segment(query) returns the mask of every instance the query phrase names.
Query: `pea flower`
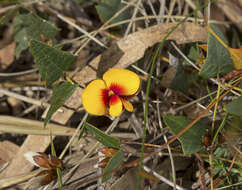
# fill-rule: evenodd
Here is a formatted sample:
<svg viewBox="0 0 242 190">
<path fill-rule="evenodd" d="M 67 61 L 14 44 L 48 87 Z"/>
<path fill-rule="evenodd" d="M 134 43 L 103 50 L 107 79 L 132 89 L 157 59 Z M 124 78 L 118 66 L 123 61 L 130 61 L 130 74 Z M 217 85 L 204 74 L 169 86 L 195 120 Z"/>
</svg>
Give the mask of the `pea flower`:
<svg viewBox="0 0 242 190">
<path fill-rule="evenodd" d="M 140 86 L 140 80 L 138 75 L 131 71 L 125 69 L 117 68 L 113 68 L 104 73 L 102 80 L 100 79 L 95 80 L 88 84 L 82 93 L 82 102 L 85 109 L 88 113 L 101 116 L 107 114 L 114 117 L 120 115 L 123 109 L 124 108 L 131 113 L 133 110 L 133 105 L 127 100 L 135 95 L 138 91 Z"/>
</svg>

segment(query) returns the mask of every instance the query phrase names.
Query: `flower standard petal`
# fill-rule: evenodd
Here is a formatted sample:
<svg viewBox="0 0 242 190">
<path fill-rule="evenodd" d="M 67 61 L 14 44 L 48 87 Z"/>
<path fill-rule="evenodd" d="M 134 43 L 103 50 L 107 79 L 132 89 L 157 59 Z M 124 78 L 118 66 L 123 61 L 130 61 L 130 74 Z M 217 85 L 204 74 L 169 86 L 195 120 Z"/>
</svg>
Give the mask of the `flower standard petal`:
<svg viewBox="0 0 242 190">
<path fill-rule="evenodd" d="M 82 103 L 86 111 L 91 114 L 98 115 L 105 115 L 106 111 L 106 106 L 108 98 L 108 92 L 105 82 L 102 80 L 95 80 L 88 84 L 88 86 L 83 90 L 82 95 Z"/>
<path fill-rule="evenodd" d="M 106 83 L 107 87 L 111 90 L 117 95 L 127 96 L 134 95 L 139 89 L 140 85 L 140 81 L 139 76 L 135 73 L 131 71 L 125 69 L 117 68 L 113 68 L 104 73 L 103 78 L 103 79 Z"/>
<path fill-rule="evenodd" d="M 123 107 L 121 99 L 116 95 L 112 95 L 109 100 L 109 115 L 115 117 L 120 115 L 123 109 Z"/>
<path fill-rule="evenodd" d="M 123 98 L 120 98 L 122 102 L 125 109 L 130 112 L 133 112 L 133 105 L 128 101 Z"/>
</svg>

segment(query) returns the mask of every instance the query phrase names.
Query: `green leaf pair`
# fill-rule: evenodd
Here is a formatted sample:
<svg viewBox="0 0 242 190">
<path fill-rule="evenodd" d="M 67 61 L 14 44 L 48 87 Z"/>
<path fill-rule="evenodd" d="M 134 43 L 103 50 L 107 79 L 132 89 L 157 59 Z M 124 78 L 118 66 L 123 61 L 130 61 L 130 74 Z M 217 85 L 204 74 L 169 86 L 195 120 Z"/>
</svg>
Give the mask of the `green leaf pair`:
<svg viewBox="0 0 242 190">
<path fill-rule="evenodd" d="M 68 53 L 47 45 L 47 44 L 41 42 L 36 40 L 31 40 L 30 45 L 30 49 L 37 65 L 41 76 L 44 81 L 45 81 L 47 86 L 51 85 L 53 83 L 61 77 L 65 71 L 66 71 L 72 66 L 76 59 L 76 57 Z M 51 117 L 65 102 L 73 93 L 78 86 L 78 84 L 69 82 L 65 81 L 67 82 L 65 82 L 61 84 L 57 84 L 54 86 L 53 95 L 51 99 L 51 105 L 47 114 L 44 125 L 45 127 L 51 118 Z"/>
<path fill-rule="evenodd" d="M 102 182 L 104 182 L 111 178 L 113 170 L 118 168 L 122 163 L 124 159 L 124 153 L 120 148 L 120 142 L 118 138 L 114 137 L 108 135 L 102 131 L 98 129 L 94 126 L 88 123 L 85 123 L 85 127 L 88 131 L 90 133 L 94 135 L 95 135 L 96 139 L 106 147 L 110 148 L 114 148 L 119 149 L 110 159 L 107 164 L 104 170 L 104 175 L 102 178 Z"/>
</svg>

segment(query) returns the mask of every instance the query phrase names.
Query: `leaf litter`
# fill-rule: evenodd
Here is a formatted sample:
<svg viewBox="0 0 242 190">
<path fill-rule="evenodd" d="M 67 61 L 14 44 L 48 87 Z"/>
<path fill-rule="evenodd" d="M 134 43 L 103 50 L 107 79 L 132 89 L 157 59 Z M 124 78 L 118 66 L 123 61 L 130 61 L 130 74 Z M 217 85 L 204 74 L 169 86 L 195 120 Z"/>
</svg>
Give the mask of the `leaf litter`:
<svg viewBox="0 0 242 190">
<path fill-rule="evenodd" d="M 20 9 L 16 18 L 29 17 L 30 22 L 25 25 L 18 26 L 27 38 L 37 40 L 35 44 L 43 44 L 41 50 L 35 49 L 32 57 L 27 47 L 32 46 L 26 41 L 22 44 L 25 50 L 13 55 L 13 47 L 8 50 L 5 46 L 1 52 L 7 51 L 3 54 L 5 66 L 1 64 L 1 72 L 5 74 L 13 72 L 31 69 L 37 66 L 32 63 L 40 61 L 48 69 L 39 67 L 40 76 L 34 72 L 35 79 L 25 75 L 21 76 L 28 87 L 26 91 L 16 82 L 21 77 L 4 77 L 1 83 L 12 82 L 14 86 L 6 90 L 15 92 L 10 95 L 22 102 L 17 109 L 1 94 L 0 112 L 9 115 L 6 111 L 1 112 L 2 105 L 8 103 L 14 111 L 14 117 L 9 118 L 18 121 L 21 112 L 28 110 L 26 117 L 36 120 L 40 120 L 45 117 L 48 109 L 41 107 L 39 102 L 37 106 L 30 105 L 30 99 L 40 100 L 41 97 L 46 103 L 51 99 L 51 106 L 55 106 L 47 117 L 46 124 L 51 119 L 46 128 L 37 129 L 44 122 L 39 122 L 24 120 L 22 124 L 16 122 L 9 125 L 6 118 L 0 126 L 6 125 L 11 127 L 0 128 L 1 133 L 9 133 L 17 137 L 19 132 L 28 134 L 23 143 L 19 145 L 16 155 L 3 161 L 11 163 L 0 172 L 1 177 L 13 177 L 18 174 L 23 174 L 31 171 L 34 167 L 24 159 L 23 155 L 28 151 L 45 152 L 50 153 L 50 134 L 53 134 L 52 140 L 59 156 L 67 143 L 72 142 L 69 146 L 69 151 L 64 154 L 63 160 L 66 166 L 62 174 L 64 185 L 62 189 L 94 189 L 102 185 L 105 189 L 122 189 L 124 184 L 126 189 L 133 189 L 138 175 L 144 176 L 142 183 L 143 188 L 160 189 L 174 188 L 174 182 L 169 180 L 171 174 L 176 181 L 176 188 L 191 188 L 187 184 L 205 184 L 198 177 L 195 181 L 189 174 L 198 171 L 196 167 L 189 167 L 190 162 L 195 161 L 182 153 L 191 154 L 197 152 L 206 163 L 208 156 L 213 155 L 215 147 L 204 147 L 202 139 L 205 132 L 203 127 L 194 126 L 182 136 L 178 138 L 181 144 L 177 141 L 171 144 L 171 152 L 162 151 L 163 156 L 159 156 L 165 142 L 161 138 L 164 134 L 169 138 L 175 135 L 193 119 L 199 117 L 201 113 L 212 100 L 216 101 L 214 94 L 218 89 L 217 85 L 199 77 L 198 68 L 208 78 L 212 77 L 216 78 L 220 71 L 220 66 L 224 66 L 224 60 L 220 61 L 216 71 L 208 69 L 204 72 L 204 65 L 199 65 L 198 60 L 210 59 L 212 47 L 207 53 L 200 50 L 197 45 L 203 43 L 207 43 L 209 34 L 206 27 L 190 22 L 184 22 L 170 35 L 160 53 L 153 76 L 149 100 L 149 112 L 147 134 L 146 138 L 144 168 L 153 168 L 149 170 L 141 171 L 136 170 L 140 151 L 140 136 L 134 129 L 142 131 L 145 88 L 149 71 L 156 47 L 166 35 L 189 11 L 188 6 L 191 6 L 193 10 L 198 6 L 191 1 L 187 1 L 183 3 L 170 2 L 169 6 L 152 1 L 143 2 L 139 4 L 137 17 L 145 16 L 137 22 L 133 22 L 129 35 L 123 35 L 128 24 L 101 32 L 95 38 L 108 48 L 99 47 L 95 41 L 85 45 L 84 51 L 88 52 L 84 57 L 80 57 L 74 65 L 74 59 L 65 57 L 69 53 L 78 52 L 80 47 L 89 39 L 79 35 L 81 31 L 62 16 L 69 16 L 72 22 L 88 31 L 95 31 L 94 22 L 101 26 L 101 22 L 109 21 L 115 13 L 120 12 L 111 23 L 112 24 L 131 18 L 134 9 L 127 7 L 132 6 L 117 0 L 110 6 L 110 13 L 107 7 L 108 1 L 100 1 L 97 7 L 84 1 L 67 2 L 70 7 L 61 7 L 64 5 L 42 2 L 33 2 L 34 6 L 24 5 L 27 9 Z M 130 113 L 124 112 L 117 121 L 110 118 L 89 116 L 87 120 L 92 129 L 85 130 L 85 121 L 79 122 L 85 113 L 82 107 L 81 100 L 82 88 L 93 80 L 102 76 L 104 72 L 113 67 L 128 68 L 140 75 L 143 84 L 139 95 L 133 98 L 134 111 L 131 118 Z M 224 129 L 225 135 L 229 134 L 227 125 L 235 118 L 240 111 L 237 103 L 240 99 L 231 94 L 227 100 L 220 100 L 217 107 L 215 120 L 210 114 L 203 115 L 202 123 L 208 126 L 213 122 L 217 121 L 216 127 L 220 124 L 226 111 L 229 116 Z M 116 148 L 120 150 L 116 156 L 112 156 L 104 171 L 110 171 L 113 175 L 107 182 L 101 183 L 101 179 L 107 179 L 112 175 L 103 176 L 103 170 L 94 168 L 95 163 L 98 163 L 98 148 L 105 146 L 109 148 L 118 137 L 120 141 Z M 190 62 L 184 63 L 182 57 L 170 46 L 170 41 L 174 41 L 183 52 L 188 55 L 187 49 L 195 46 L 196 57 L 187 56 L 198 66 L 195 70 Z M 227 90 L 223 85 L 227 86 L 238 94 L 241 87 L 236 82 L 240 76 L 236 75 L 228 83 L 223 84 L 217 79 L 218 83 Z M 70 64 L 59 66 L 66 68 L 51 77 L 51 73 L 56 69 L 48 66 L 50 60 L 56 64 L 56 60 L 61 63 L 66 62 L 65 58 Z M 52 98 L 49 92 L 53 90 L 52 82 L 56 87 L 68 84 L 69 94 L 63 90 L 63 100 L 59 91 L 55 88 Z M 65 14 L 74 10 L 73 6 L 78 7 L 85 6 L 90 9 L 84 9 L 85 15 Z M 226 157 L 217 157 L 226 167 L 231 160 L 233 153 L 229 153 Z M 222 8 L 225 14 L 240 28 L 233 16 L 240 14 L 235 11 L 229 15 L 226 9 Z M 168 180 L 163 181 L 164 162 L 169 169 Z M 175 69 L 168 57 L 172 54 L 179 61 Z M 238 153 L 240 144 L 231 144 L 231 149 Z M 234 169 L 238 169 L 241 164 L 239 160 L 234 158 Z M 44 34 L 53 26 L 54 34 L 48 37 Z M 216 174 L 212 173 L 207 181 L 211 183 L 216 179 Z M 229 46 L 239 48 L 240 44 L 230 40 Z M 197 147 L 193 149 L 190 145 L 193 138 L 196 138 Z M 179 179 L 186 179 L 189 183 L 184 183 L 182 187 L 177 183 Z M 198 136 L 192 137 L 193 127 L 200 131 Z M 169 19 L 161 11 L 166 7 L 170 15 Z M 103 132 L 108 125 L 111 130 L 111 136 Z M 35 33 L 30 34 L 33 26 L 41 28 Z M 240 57 L 240 49 L 229 49 Z M 3 13 L 10 5 L 0 5 Z M 33 91 L 38 86 L 47 89 L 43 91 Z M 63 127 L 57 126 L 53 127 L 51 122 L 55 122 L 65 126 Z M 177 121 L 172 124 L 166 120 L 170 117 Z M 234 62 L 233 52 L 226 56 Z M 240 63 L 237 58 L 235 69 L 240 69 Z M 91 17 L 90 10 L 96 12 L 96 18 Z M 158 113 L 160 113 L 165 119 L 160 123 Z M 52 48 L 57 52 L 55 58 L 51 55 Z M 66 179 L 71 171 L 73 175 L 67 183 Z M 60 136 L 74 135 L 71 140 Z M 71 88 L 69 84 L 79 84 L 79 87 Z M 225 180 L 219 184 L 225 186 L 229 183 Z M 30 25 L 32 21 L 39 23 L 39 25 Z M 53 183 L 49 189 L 58 188 Z M 230 69 L 221 73 L 226 74 L 234 69 Z M 0 180 L 0 187 L 7 184 Z M 6 27 L 13 25 L 10 18 L 9 23 Z M 164 77 L 166 73 L 175 77 Z M 165 130 L 160 129 L 159 125 L 164 125 Z M 208 64 L 215 64 L 216 58 Z M 208 130 L 212 135 L 217 131 Z M 149 16 L 153 16 L 154 20 L 148 20 Z M 80 130 L 74 131 L 78 124 Z M 61 29 L 56 37 L 57 28 Z M 216 1 L 215 6 L 222 7 Z M 170 23 L 158 23 L 162 20 Z M 225 148 L 216 141 L 216 145 Z M 11 9 L 18 9 L 14 4 Z M 67 51 L 60 54 L 60 49 Z M 4 57 L 9 53 L 9 60 Z M 84 65 L 78 66 L 82 60 Z M 14 91 L 19 87 L 22 91 Z M 183 118 L 185 122 L 177 122 Z M 169 127 L 170 133 L 165 132 Z M 234 6 L 241 6 L 234 2 Z M 183 176 L 176 176 L 180 172 Z M 23 188 L 20 184 L 17 188 Z M 97 144 L 98 140 L 102 145 Z M 198 13 L 202 16 L 202 11 Z M 5 40 L 0 37 L 0 41 Z M 213 75 L 208 73 L 213 71 Z M 37 82 L 41 80 L 45 83 Z M 179 123 L 179 128 L 175 123 Z M 239 175 L 235 171 L 234 175 Z M 20 35 L 16 33 L 12 35 Z M 170 70 L 170 74 L 166 71 Z M 182 107 L 186 106 L 186 110 Z M 214 110 L 210 110 L 211 114 Z"/>
</svg>

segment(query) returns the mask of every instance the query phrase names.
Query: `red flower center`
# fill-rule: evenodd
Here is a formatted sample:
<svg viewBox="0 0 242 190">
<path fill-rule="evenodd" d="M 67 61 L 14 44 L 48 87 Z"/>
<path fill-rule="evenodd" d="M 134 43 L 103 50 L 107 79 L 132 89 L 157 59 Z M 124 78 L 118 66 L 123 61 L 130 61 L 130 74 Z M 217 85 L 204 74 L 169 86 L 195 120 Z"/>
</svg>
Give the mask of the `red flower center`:
<svg viewBox="0 0 242 190">
<path fill-rule="evenodd" d="M 112 96 L 115 95 L 119 96 L 124 93 L 124 88 L 121 86 L 117 84 L 114 83 L 110 85 L 109 89 L 103 89 L 101 93 L 102 97 L 102 100 L 105 105 L 107 105 L 107 103 Z"/>
<path fill-rule="evenodd" d="M 113 83 L 112 83 L 109 88 L 109 90 L 110 90 L 116 95 L 120 95 L 124 93 L 124 88 L 121 86 L 117 84 Z"/>
<path fill-rule="evenodd" d="M 109 95 L 109 90 L 107 89 L 102 89 L 101 95 L 102 97 L 103 104 L 106 105 L 108 101 Z"/>
</svg>

